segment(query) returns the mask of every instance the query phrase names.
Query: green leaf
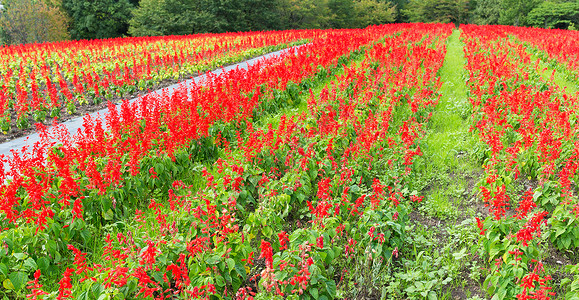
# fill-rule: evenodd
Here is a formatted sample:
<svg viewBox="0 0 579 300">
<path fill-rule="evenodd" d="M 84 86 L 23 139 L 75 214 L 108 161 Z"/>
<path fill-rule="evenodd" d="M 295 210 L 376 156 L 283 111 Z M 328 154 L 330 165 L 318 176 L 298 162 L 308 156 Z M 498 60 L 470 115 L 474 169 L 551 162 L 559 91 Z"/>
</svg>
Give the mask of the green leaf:
<svg viewBox="0 0 579 300">
<path fill-rule="evenodd" d="M 92 296 L 94 296 L 91 298 L 96 298 L 101 299 L 102 296 L 106 296 L 106 292 L 105 294 L 103 294 L 104 290 L 104 288 L 101 284 L 95 283 L 93 283 L 91 287 Z"/>
<path fill-rule="evenodd" d="M 9 275 L 9 278 L 15 290 L 19 290 L 25 286 L 28 280 L 27 274 L 23 272 L 14 272 Z"/>
<path fill-rule="evenodd" d="M 507 290 L 501 287 L 502 288 L 498 290 L 496 294 L 497 295 L 499 300 L 505 299 L 507 292 Z"/>
<path fill-rule="evenodd" d="M 279 281 L 281 281 L 285 280 L 288 274 L 288 272 L 286 271 L 277 271 L 275 274 L 275 279 Z"/>
<path fill-rule="evenodd" d="M 216 285 L 219 287 L 224 287 L 226 283 L 223 277 L 221 276 L 217 276 L 215 277 L 216 283 Z"/>
<path fill-rule="evenodd" d="M 3 282 L 3 287 L 7 290 L 14 290 L 14 286 L 11 282 L 10 279 L 5 279 Z"/>
<path fill-rule="evenodd" d="M 37 263 L 30 257 L 25 260 L 24 265 L 29 271 L 34 271 L 38 269 Z"/>
<path fill-rule="evenodd" d="M 235 267 L 235 261 L 231 258 L 227 258 L 226 261 L 229 271 L 232 271 Z"/>
<path fill-rule="evenodd" d="M 110 296 L 107 294 L 101 294 L 98 299 L 99 300 L 106 300 L 110 299 Z"/>
<path fill-rule="evenodd" d="M 235 269 L 237 273 L 240 277 L 245 278 L 247 274 L 247 273 L 243 265 L 239 264 L 236 264 L 235 267 Z"/>
<path fill-rule="evenodd" d="M 221 260 L 221 255 L 214 255 L 205 259 L 205 262 L 210 265 L 214 265 L 220 262 Z"/>
<path fill-rule="evenodd" d="M 306 195 L 302 193 L 297 193 L 297 195 L 296 196 L 299 201 L 300 204 L 304 202 L 303 201 L 306 199 Z"/>
<path fill-rule="evenodd" d="M 336 297 L 337 289 L 335 281 L 331 280 L 327 281 L 325 281 L 326 289 L 331 298 L 335 298 Z"/>
<path fill-rule="evenodd" d="M 562 243 L 565 249 L 569 249 L 569 247 L 571 243 L 571 238 L 569 236 L 565 236 L 567 237 L 562 238 Z"/>
<path fill-rule="evenodd" d="M 88 291 L 85 291 L 79 295 L 77 299 L 80 300 L 89 300 L 89 298 Z"/>
<path fill-rule="evenodd" d="M 579 239 L 579 226 L 573 226 L 573 236 L 576 238 L 574 239 Z"/>
<path fill-rule="evenodd" d="M 40 269 L 42 274 L 47 274 L 48 272 L 48 268 L 50 265 L 50 261 L 45 257 L 39 257 L 36 263 L 38 267 L 38 269 Z"/>
<path fill-rule="evenodd" d="M 309 293 L 311 294 L 314 299 L 318 299 L 319 293 L 317 288 L 311 288 L 313 289 L 309 289 Z"/>
<path fill-rule="evenodd" d="M 434 291 L 430 291 L 428 294 L 428 299 L 431 300 L 437 300 L 437 296 L 435 292 Z"/>
<path fill-rule="evenodd" d="M 107 210 L 107 211 L 102 213 L 104 219 L 107 220 L 112 220 L 114 216 L 114 212 L 110 209 Z"/>
<path fill-rule="evenodd" d="M 335 258 L 335 253 L 333 249 L 328 249 L 327 252 L 330 262 L 331 261 Z"/>
<path fill-rule="evenodd" d="M 271 227 L 265 227 L 262 229 L 262 233 L 268 238 L 272 238 L 271 237 L 273 233 L 273 231 Z"/>
<path fill-rule="evenodd" d="M 452 254 L 452 256 L 453 256 L 455 260 L 460 260 L 466 256 L 467 256 L 466 252 L 466 248 L 462 248 L 462 250 L 458 252 Z"/>
<path fill-rule="evenodd" d="M 492 286 L 497 287 L 498 285 L 498 284 L 500 277 L 498 276 L 492 276 L 491 278 L 491 282 Z"/>
<path fill-rule="evenodd" d="M 18 260 L 23 260 L 28 256 L 24 253 L 13 253 L 13 256 Z"/>
<path fill-rule="evenodd" d="M 8 268 L 4 263 L 0 263 L 0 274 L 5 275 L 3 276 L 8 276 Z"/>
<path fill-rule="evenodd" d="M 499 253 L 502 247 L 499 246 L 503 244 L 497 245 L 496 243 L 492 243 L 489 248 L 489 255 L 491 259 L 495 258 Z"/>
<path fill-rule="evenodd" d="M 231 281 L 233 288 L 233 290 L 238 290 L 241 286 L 243 283 L 242 279 L 236 276 L 234 276 Z"/>
<path fill-rule="evenodd" d="M 561 227 L 558 223 L 559 226 L 556 226 L 556 231 L 554 239 L 555 239 L 565 232 L 566 230 L 566 228 L 562 226 Z"/>
</svg>

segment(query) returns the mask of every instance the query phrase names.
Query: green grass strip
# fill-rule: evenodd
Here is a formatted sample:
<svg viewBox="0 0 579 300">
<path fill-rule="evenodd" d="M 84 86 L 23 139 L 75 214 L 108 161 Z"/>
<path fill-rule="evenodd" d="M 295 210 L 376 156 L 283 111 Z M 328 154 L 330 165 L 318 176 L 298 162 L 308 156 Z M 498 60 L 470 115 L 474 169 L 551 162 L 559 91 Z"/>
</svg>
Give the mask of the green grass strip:
<svg viewBox="0 0 579 300">
<path fill-rule="evenodd" d="M 442 95 L 434 112 L 428 128 L 429 132 L 421 145 L 426 159 L 425 170 L 428 174 L 435 174 L 443 170 L 452 170 L 456 172 L 472 171 L 476 164 L 465 164 L 461 158 L 476 155 L 478 147 L 477 140 L 469 131 L 471 110 L 467 92 L 466 81 L 467 75 L 464 69 L 465 61 L 463 50 L 463 45 L 459 38 L 460 30 L 455 30 L 448 40 L 447 45 L 447 53 L 442 68 L 438 71 L 442 82 L 441 93 Z"/>
<path fill-rule="evenodd" d="M 478 192 L 477 185 L 482 172 L 477 154 L 485 149 L 476 136 L 469 132 L 471 111 L 466 82 L 467 74 L 464 68 L 466 62 L 459 30 L 455 30 L 447 41 L 447 53 L 443 64 L 438 74 L 443 82 L 439 102 L 426 129 L 427 133 L 420 146 L 424 154 L 421 160 L 417 161 L 417 178 L 413 181 L 414 189 L 426 198 L 418 206 L 412 218 L 411 243 L 416 257 L 409 257 L 405 272 L 418 270 L 428 278 L 432 276 L 442 283 L 434 290 L 440 299 L 460 298 L 465 299 L 478 296 L 486 296 L 480 285 L 482 274 L 480 269 L 484 262 L 477 258 L 476 253 L 482 254 L 477 244 L 478 234 L 474 229 L 476 223 L 474 217 L 481 217 L 474 195 Z M 425 258 L 431 262 L 428 267 L 419 262 Z"/>
</svg>

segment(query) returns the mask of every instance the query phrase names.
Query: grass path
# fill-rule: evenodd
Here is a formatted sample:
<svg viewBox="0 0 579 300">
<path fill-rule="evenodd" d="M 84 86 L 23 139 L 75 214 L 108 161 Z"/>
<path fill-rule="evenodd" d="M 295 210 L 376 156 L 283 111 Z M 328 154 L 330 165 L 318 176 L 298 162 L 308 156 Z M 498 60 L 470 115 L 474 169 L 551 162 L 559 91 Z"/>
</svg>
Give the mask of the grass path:
<svg viewBox="0 0 579 300">
<path fill-rule="evenodd" d="M 427 130 L 427 134 L 421 145 L 424 155 L 419 164 L 416 190 L 426 197 L 411 215 L 412 225 L 409 242 L 413 249 L 406 263 L 407 272 L 418 270 L 422 275 L 412 280 L 427 282 L 436 280 L 438 284 L 433 286 L 431 291 L 436 293 L 438 299 L 477 299 L 486 295 L 482 289 L 482 253 L 477 244 L 479 236 L 475 229 L 475 217 L 483 217 L 487 210 L 476 198 L 478 191 L 476 187 L 482 172 L 477 156 L 478 150 L 483 148 L 475 135 L 469 132 L 470 122 L 470 105 L 467 94 L 464 52 L 459 30 L 455 30 L 447 42 L 447 52 L 444 63 L 439 72 L 442 82 L 440 101 L 435 110 Z"/>
<path fill-rule="evenodd" d="M 425 149 L 434 159 L 434 166 L 438 168 L 446 168 L 453 169 L 461 167 L 462 163 L 460 158 L 465 156 L 473 147 L 474 140 L 476 141 L 468 131 L 469 129 L 470 103 L 468 102 L 466 82 L 466 73 L 464 69 L 465 61 L 463 50 L 463 44 L 459 39 L 460 31 L 455 30 L 449 39 L 447 46 L 447 52 L 444 63 L 439 72 L 443 84 L 441 88 L 441 98 L 431 120 L 431 131 L 425 140 Z"/>
</svg>

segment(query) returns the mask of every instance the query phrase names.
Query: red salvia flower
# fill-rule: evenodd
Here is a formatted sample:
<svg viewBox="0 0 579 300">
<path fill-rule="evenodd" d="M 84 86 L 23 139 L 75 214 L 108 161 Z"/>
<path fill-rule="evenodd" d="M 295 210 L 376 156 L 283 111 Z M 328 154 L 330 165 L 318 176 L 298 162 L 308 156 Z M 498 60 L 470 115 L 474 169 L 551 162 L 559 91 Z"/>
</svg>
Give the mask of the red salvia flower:
<svg viewBox="0 0 579 300">
<path fill-rule="evenodd" d="M 262 240 L 261 245 L 261 251 L 260 258 L 264 258 L 266 262 L 266 266 L 271 269 L 273 268 L 273 254 L 271 246 L 269 242 Z"/>
</svg>

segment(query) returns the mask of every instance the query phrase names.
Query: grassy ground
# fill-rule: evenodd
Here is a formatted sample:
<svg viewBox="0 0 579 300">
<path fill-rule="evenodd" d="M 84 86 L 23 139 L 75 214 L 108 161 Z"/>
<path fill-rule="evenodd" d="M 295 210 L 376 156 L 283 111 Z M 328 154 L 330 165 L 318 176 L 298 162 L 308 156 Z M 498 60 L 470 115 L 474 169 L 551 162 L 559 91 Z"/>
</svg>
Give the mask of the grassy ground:
<svg viewBox="0 0 579 300">
<path fill-rule="evenodd" d="M 441 89 L 442 96 L 433 116 L 425 138 L 421 144 L 424 155 L 419 164 L 415 187 L 425 198 L 411 215 L 411 227 L 409 233 L 408 247 L 403 260 L 403 268 L 400 273 L 407 272 L 408 276 L 398 275 L 407 291 L 422 290 L 431 298 L 435 295 L 440 299 L 461 299 L 485 297 L 482 288 L 483 264 L 480 258 L 482 254 L 477 246 L 478 236 L 475 217 L 484 217 L 487 211 L 476 195 L 479 191 L 476 187 L 482 173 L 478 159 L 478 149 L 482 149 L 477 137 L 469 132 L 470 104 L 467 97 L 466 76 L 464 69 L 465 61 L 463 53 L 463 45 L 459 39 L 460 31 L 456 30 L 447 42 L 447 55 L 439 74 L 444 83 Z M 421 293 L 410 293 L 420 298 Z"/>
</svg>

